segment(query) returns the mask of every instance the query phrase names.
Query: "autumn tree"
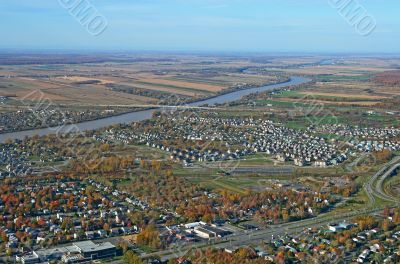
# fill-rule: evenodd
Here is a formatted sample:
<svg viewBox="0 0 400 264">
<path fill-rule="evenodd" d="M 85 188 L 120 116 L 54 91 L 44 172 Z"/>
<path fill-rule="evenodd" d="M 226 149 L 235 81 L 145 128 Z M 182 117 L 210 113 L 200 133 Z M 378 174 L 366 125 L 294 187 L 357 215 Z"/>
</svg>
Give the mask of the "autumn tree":
<svg viewBox="0 0 400 264">
<path fill-rule="evenodd" d="M 122 262 L 125 264 L 144 264 L 144 262 L 136 255 L 131 251 L 129 250 L 127 251 L 126 251 L 123 257 Z"/>
<path fill-rule="evenodd" d="M 152 248 L 156 249 L 160 248 L 161 244 L 160 235 L 158 231 L 154 225 L 148 225 L 143 229 L 137 237 L 137 244 L 140 245 L 148 246 Z"/>
</svg>

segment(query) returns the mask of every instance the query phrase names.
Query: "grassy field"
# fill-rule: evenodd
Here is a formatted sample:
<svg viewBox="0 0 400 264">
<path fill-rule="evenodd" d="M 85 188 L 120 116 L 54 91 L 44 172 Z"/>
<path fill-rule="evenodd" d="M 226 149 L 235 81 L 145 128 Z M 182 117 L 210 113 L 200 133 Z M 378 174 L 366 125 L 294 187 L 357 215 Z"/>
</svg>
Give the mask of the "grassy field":
<svg viewBox="0 0 400 264">
<path fill-rule="evenodd" d="M 40 92 L 41 96 L 50 100 L 54 103 L 81 105 L 120 105 L 157 104 L 162 98 L 141 91 L 157 92 L 158 91 L 173 95 L 178 95 L 195 98 L 203 98 L 215 95 L 226 89 L 231 89 L 244 86 L 257 86 L 276 82 L 280 80 L 275 73 L 255 74 L 243 73 L 240 69 L 250 67 L 256 67 L 260 64 L 245 58 L 228 58 L 209 56 L 181 55 L 142 55 L 138 57 L 132 57 L 128 55 L 120 57 L 106 56 L 94 60 L 104 60 L 104 62 L 84 63 L 74 62 L 69 56 L 65 57 L 66 64 L 61 63 L 63 56 L 55 55 L 60 60 L 60 64 L 51 65 L 45 64 L 40 64 L 41 56 L 35 56 L 35 63 L 31 65 L 0 65 L 0 96 L 6 96 L 21 99 L 33 92 Z M 122 90 L 113 91 L 106 85 L 122 85 L 133 88 L 130 93 L 126 93 Z M 165 97 L 169 95 L 160 94 Z M 140 93 L 137 89 L 141 89 Z"/>
<path fill-rule="evenodd" d="M 226 86 L 218 85 L 209 83 L 209 84 L 184 81 L 176 81 L 172 80 L 155 78 L 150 78 L 152 79 L 141 79 L 141 82 L 148 83 L 163 85 L 182 88 L 191 89 L 195 90 L 212 92 L 214 93 L 227 88 Z"/>
<path fill-rule="evenodd" d="M 110 90 L 101 85 L 87 85 L 84 87 L 77 85 L 61 83 L 55 80 L 48 80 L 28 78 L 30 79 L 16 77 L 16 78 L 7 79 L 6 81 L 0 79 L 0 87 L 6 87 L 4 88 L 0 88 L 0 96 L 12 96 L 18 99 L 25 100 L 43 100 L 43 98 L 50 100 L 54 103 L 66 103 L 78 105 L 89 104 L 130 104 L 134 103 L 143 104 L 154 103 L 155 99 L 146 97 L 128 94 L 123 94 L 116 92 Z"/>
</svg>

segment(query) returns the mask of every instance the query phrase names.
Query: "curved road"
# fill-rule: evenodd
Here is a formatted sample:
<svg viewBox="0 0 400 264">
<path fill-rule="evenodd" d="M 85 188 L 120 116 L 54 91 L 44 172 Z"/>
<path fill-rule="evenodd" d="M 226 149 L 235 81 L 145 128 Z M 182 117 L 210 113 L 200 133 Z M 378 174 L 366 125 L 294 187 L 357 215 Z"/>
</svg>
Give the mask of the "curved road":
<svg viewBox="0 0 400 264">
<path fill-rule="evenodd" d="M 390 195 L 386 193 L 385 192 L 383 189 L 383 184 L 385 180 L 389 177 L 400 167 L 400 163 L 398 163 L 394 165 L 380 177 L 376 183 L 376 189 L 375 187 L 376 192 L 375 195 L 382 199 L 395 203 L 397 203 L 396 204 L 400 202 L 398 198 Z"/>
<path fill-rule="evenodd" d="M 189 245 L 185 243 L 177 247 L 148 254 L 141 255 L 142 258 L 149 258 L 157 256 L 161 256 L 164 261 L 173 258 L 185 255 L 189 250 L 208 247 L 221 248 L 225 247 L 251 245 L 263 241 L 269 241 L 272 236 L 276 237 L 290 232 L 293 235 L 301 233 L 306 228 L 313 227 L 317 227 L 328 224 L 332 222 L 336 222 L 353 219 L 356 216 L 376 213 L 382 210 L 384 208 L 376 207 L 374 208 L 366 208 L 363 210 L 354 211 L 347 213 L 338 213 L 340 214 L 329 213 L 323 214 L 313 218 L 277 225 L 273 225 L 267 228 L 250 232 L 241 232 L 223 239 L 212 242 L 198 242 Z M 400 167 L 400 156 L 396 156 L 371 177 L 364 187 L 369 198 L 372 204 L 375 204 L 375 197 L 391 202 L 398 206 L 399 199 L 385 193 L 382 187 L 384 182 L 394 171 Z"/>
<path fill-rule="evenodd" d="M 382 188 L 384 182 L 396 169 L 400 167 L 400 156 L 396 156 L 396 157 L 386 164 L 377 172 L 373 175 L 367 183 L 365 183 L 364 188 L 369 199 L 372 205 L 374 205 L 376 201 L 376 197 L 381 199 L 387 201 L 397 204 L 400 202 L 399 199 L 390 195 L 386 194 Z"/>
</svg>

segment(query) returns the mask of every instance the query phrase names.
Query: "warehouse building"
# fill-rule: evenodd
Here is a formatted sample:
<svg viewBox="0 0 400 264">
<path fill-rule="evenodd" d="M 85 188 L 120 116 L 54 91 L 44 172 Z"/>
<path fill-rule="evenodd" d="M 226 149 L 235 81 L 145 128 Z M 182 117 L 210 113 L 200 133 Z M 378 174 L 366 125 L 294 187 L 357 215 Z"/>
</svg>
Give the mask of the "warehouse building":
<svg viewBox="0 0 400 264">
<path fill-rule="evenodd" d="M 83 241 L 81 242 L 74 242 L 71 246 L 61 247 L 50 249 L 45 249 L 34 251 L 32 253 L 33 258 L 26 257 L 26 261 L 21 260 L 26 263 L 34 263 L 33 261 L 41 262 L 48 261 L 59 261 L 61 260 L 66 263 L 71 263 L 97 259 L 113 257 L 117 256 L 117 250 L 115 246 L 109 242 L 95 243 L 92 241 Z"/>
</svg>

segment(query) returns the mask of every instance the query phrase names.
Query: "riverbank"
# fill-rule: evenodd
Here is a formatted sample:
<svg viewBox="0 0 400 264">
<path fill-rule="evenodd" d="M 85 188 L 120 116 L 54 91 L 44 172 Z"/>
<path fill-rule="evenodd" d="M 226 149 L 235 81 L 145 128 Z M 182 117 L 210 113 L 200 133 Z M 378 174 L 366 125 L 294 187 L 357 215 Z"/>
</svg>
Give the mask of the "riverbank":
<svg viewBox="0 0 400 264">
<path fill-rule="evenodd" d="M 0 134 L 0 142 L 3 143 L 7 140 L 14 140 L 18 139 L 21 140 L 27 137 L 36 136 L 42 136 L 50 134 L 62 134 L 81 131 L 93 130 L 121 123 L 128 123 L 146 120 L 151 118 L 153 113 L 163 108 L 153 108 L 144 110 L 126 113 L 109 117 L 73 124 L 67 124 L 54 127 L 27 130 Z M 213 105 L 227 103 L 238 100 L 244 96 L 253 93 L 262 92 L 279 88 L 285 88 L 290 86 L 303 84 L 311 81 L 311 79 L 299 76 L 291 76 L 290 80 L 286 82 L 274 84 L 253 88 L 231 92 L 195 102 L 186 104 L 189 107 L 197 107 L 203 105 Z"/>
</svg>

